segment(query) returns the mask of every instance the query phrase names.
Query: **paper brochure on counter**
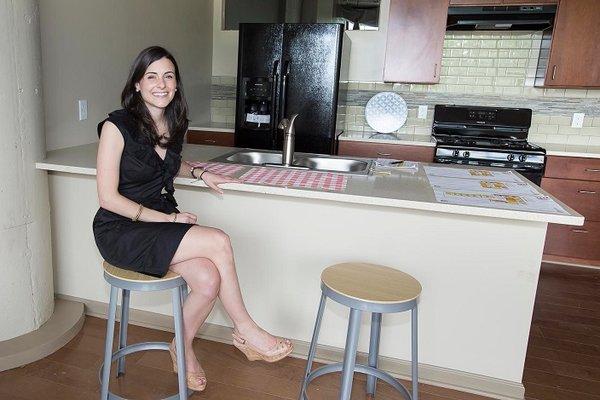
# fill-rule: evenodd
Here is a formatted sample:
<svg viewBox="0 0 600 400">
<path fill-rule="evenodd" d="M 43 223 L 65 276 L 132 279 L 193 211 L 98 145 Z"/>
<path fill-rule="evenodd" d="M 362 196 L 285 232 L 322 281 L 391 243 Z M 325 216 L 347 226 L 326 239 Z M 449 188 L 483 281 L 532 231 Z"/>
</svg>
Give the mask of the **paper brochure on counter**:
<svg viewBox="0 0 600 400">
<path fill-rule="evenodd" d="M 512 171 L 491 171 L 483 169 L 471 168 L 459 169 L 444 167 L 423 166 L 432 187 L 437 201 L 442 203 L 471 206 L 481 206 L 533 212 L 546 212 L 562 214 L 568 214 L 565 210 L 551 198 L 538 192 L 535 187 L 526 182 Z"/>
</svg>

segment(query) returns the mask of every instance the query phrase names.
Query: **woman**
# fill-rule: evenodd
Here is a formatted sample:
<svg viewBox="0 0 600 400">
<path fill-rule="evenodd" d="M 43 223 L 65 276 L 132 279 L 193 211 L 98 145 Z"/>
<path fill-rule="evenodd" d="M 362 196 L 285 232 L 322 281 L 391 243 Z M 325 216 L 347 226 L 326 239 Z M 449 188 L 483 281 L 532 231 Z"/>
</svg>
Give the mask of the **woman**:
<svg viewBox="0 0 600 400">
<path fill-rule="evenodd" d="M 188 125 L 187 106 L 176 60 L 166 49 L 155 46 L 143 50 L 134 61 L 121 96 L 123 109 L 114 112 L 98 125 L 100 140 L 97 159 L 97 187 L 100 206 L 93 223 L 95 239 L 101 254 L 108 262 L 119 267 L 159 277 L 171 270 L 183 277 L 191 289 L 183 308 L 185 353 L 188 387 L 201 392 L 206 386 L 205 375 L 193 351 L 192 340 L 219 297 L 234 325 L 233 344 L 251 360 L 278 361 L 291 353 L 292 345 L 289 340 L 274 337 L 263 330 L 252 320 L 245 307 L 239 287 L 230 240 L 226 234 L 218 229 L 196 225 L 197 218 L 193 213 L 179 211 L 174 196 L 173 178 L 178 175 L 202 180 L 211 188 L 221 194 L 220 184 L 237 181 L 197 168 L 191 168 L 180 156 L 184 136 Z M 169 346 L 175 370 L 176 355 L 173 341 Z"/>
</svg>

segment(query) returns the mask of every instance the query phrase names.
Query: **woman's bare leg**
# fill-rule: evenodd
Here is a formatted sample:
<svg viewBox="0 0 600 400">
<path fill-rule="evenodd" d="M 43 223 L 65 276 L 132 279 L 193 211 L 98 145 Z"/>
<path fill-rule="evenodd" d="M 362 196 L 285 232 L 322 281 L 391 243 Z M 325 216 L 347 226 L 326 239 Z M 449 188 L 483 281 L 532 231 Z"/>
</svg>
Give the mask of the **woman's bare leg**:
<svg viewBox="0 0 600 400">
<path fill-rule="evenodd" d="M 231 244 L 229 238 L 225 233 L 218 229 L 208 227 L 194 226 L 185 234 L 173 258 L 173 263 L 178 263 L 197 258 L 207 258 L 215 265 L 219 272 L 221 279 L 219 297 L 226 311 L 232 320 L 237 331 L 259 349 L 268 350 L 276 344 L 276 338 L 264 331 L 252 320 L 245 307 L 239 285 Z"/>
<path fill-rule="evenodd" d="M 208 316 L 214 305 L 220 288 L 220 276 L 218 271 L 214 264 L 209 260 L 205 258 L 194 258 L 171 265 L 170 269 L 183 277 L 191 290 L 186 299 L 183 306 L 184 338 L 184 346 L 186 358 L 186 369 L 190 372 L 197 372 L 201 369 L 194 352 L 192 345 L 193 340 L 199 328 Z"/>
</svg>

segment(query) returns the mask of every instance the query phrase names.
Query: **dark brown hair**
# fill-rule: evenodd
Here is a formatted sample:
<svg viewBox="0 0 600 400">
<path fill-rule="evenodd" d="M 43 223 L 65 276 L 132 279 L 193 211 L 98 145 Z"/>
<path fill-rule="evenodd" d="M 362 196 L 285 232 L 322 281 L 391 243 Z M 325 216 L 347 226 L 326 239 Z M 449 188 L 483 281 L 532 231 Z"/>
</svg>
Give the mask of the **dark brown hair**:
<svg viewBox="0 0 600 400">
<path fill-rule="evenodd" d="M 177 62 L 169 51 L 159 46 L 151 46 L 141 51 L 135 59 L 130 69 L 127 81 L 121 95 L 121 104 L 135 119 L 144 138 L 153 145 L 158 145 L 165 148 L 175 146 L 181 146 L 189 122 L 187 117 L 188 109 Z M 144 102 L 140 93 L 136 91 L 135 84 L 141 81 L 149 65 L 163 58 L 169 59 L 174 64 L 177 86 L 173 100 L 167 106 L 164 113 L 168 126 L 170 137 L 166 143 L 161 143 L 155 124 Z"/>
</svg>

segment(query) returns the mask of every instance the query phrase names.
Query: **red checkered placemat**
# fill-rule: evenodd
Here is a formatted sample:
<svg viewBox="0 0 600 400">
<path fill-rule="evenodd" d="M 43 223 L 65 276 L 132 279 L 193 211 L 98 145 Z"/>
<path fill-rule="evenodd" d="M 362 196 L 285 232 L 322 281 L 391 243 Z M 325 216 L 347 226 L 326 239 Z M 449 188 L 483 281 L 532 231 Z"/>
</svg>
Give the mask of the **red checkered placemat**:
<svg viewBox="0 0 600 400">
<path fill-rule="evenodd" d="M 189 164 L 195 167 L 199 167 L 204 169 L 210 172 L 226 176 L 230 176 L 239 171 L 243 169 L 243 166 L 236 164 L 225 163 L 207 162 L 189 162 Z"/>
<path fill-rule="evenodd" d="M 309 171 L 297 170 L 292 170 L 275 168 L 253 167 L 239 178 L 244 183 L 264 184 L 277 186 L 316 189 L 331 191 L 345 191 L 347 184 L 347 176 L 340 174 Z"/>
</svg>

